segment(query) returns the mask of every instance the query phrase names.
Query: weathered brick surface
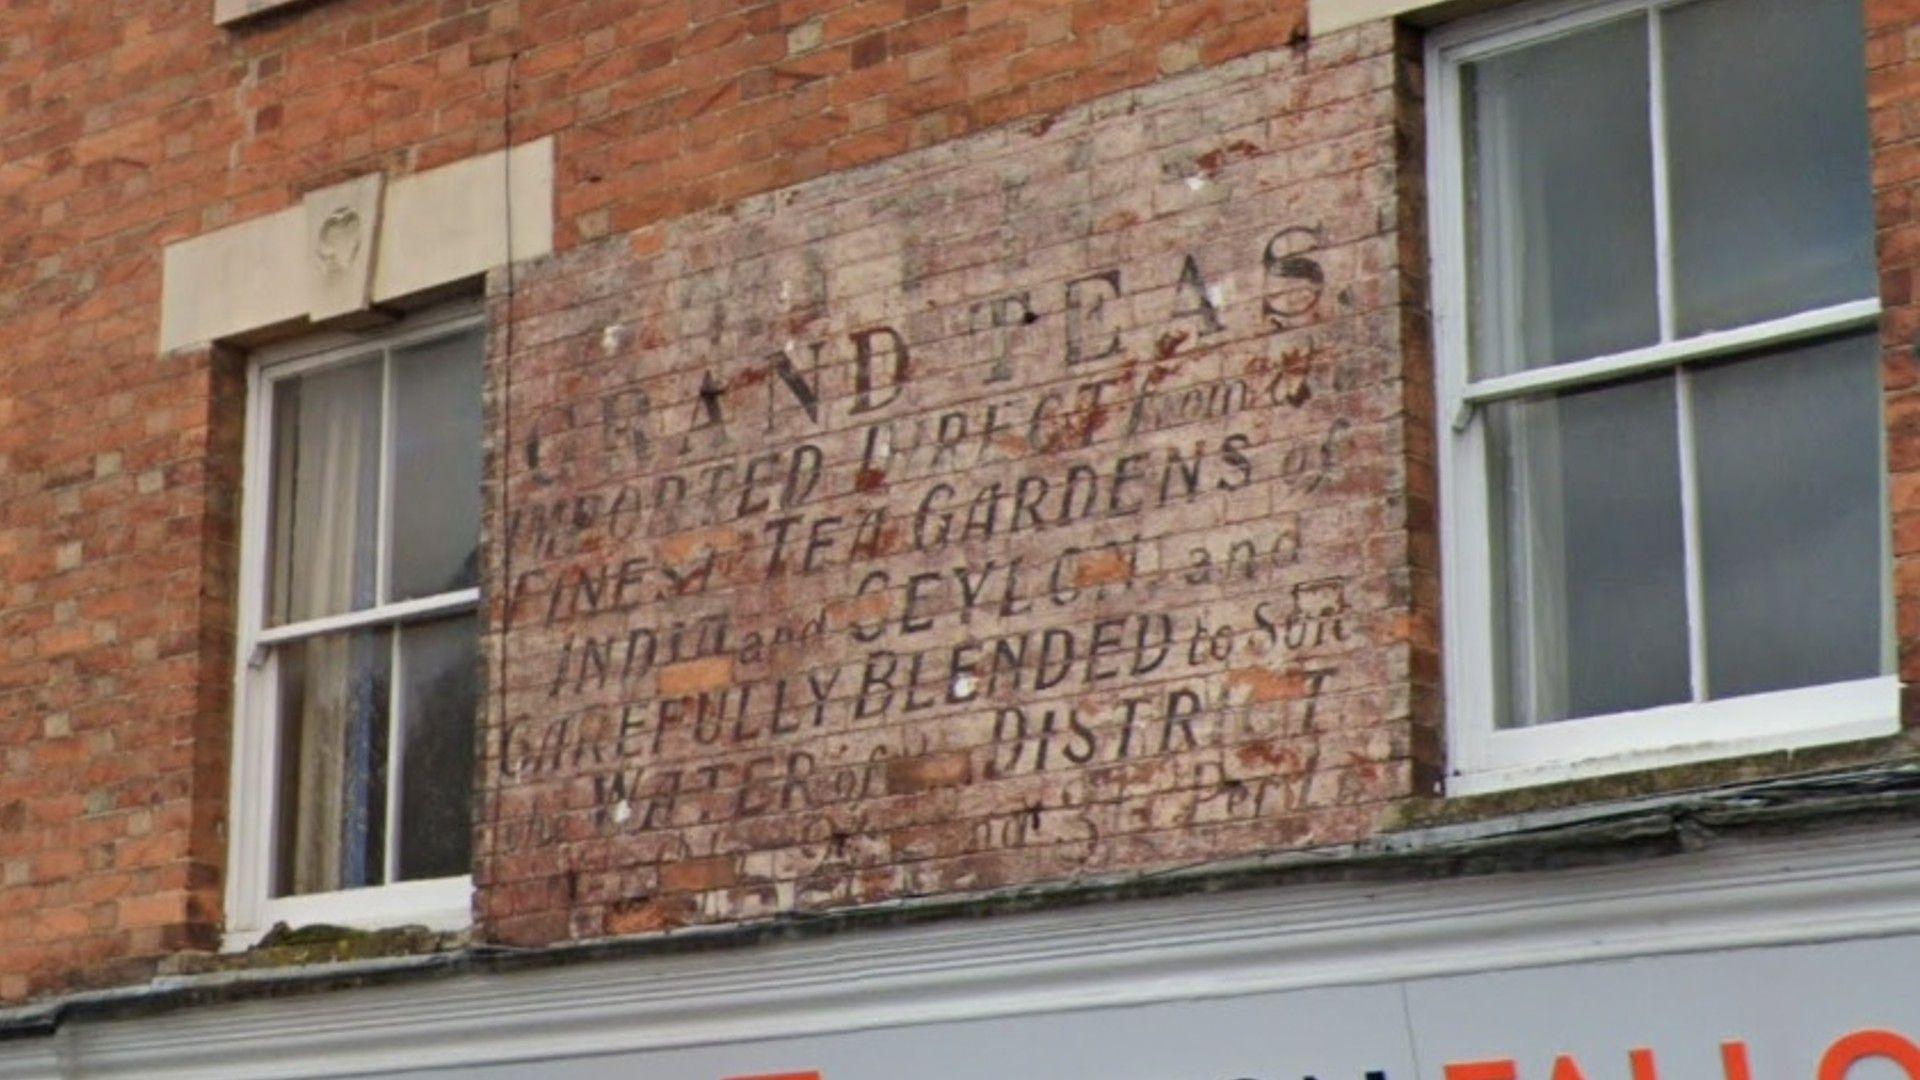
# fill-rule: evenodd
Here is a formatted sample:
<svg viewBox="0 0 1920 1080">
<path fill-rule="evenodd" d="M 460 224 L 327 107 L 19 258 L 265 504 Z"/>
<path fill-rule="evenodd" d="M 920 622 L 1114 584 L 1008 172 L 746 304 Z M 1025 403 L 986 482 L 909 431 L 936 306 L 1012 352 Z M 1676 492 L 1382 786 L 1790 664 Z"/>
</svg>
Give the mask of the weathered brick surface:
<svg viewBox="0 0 1920 1080">
<path fill-rule="evenodd" d="M 1914 5 L 1893 0 L 1866 0 L 1868 87 L 1883 315 L 1882 332 L 1894 566 L 1894 589 L 1900 676 L 1909 685 L 1920 679 L 1920 382 L 1915 379 L 1916 339 L 1920 339 L 1920 303 L 1915 291 L 1915 274 L 1920 271 L 1920 217 L 1915 198 L 1920 192 L 1920 115 L 1915 112 L 1916 91 L 1920 91 L 1920 34 L 1916 33 Z M 1903 709 L 1910 722 L 1916 711 L 1910 699 Z"/>
<path fill-rule="evenodd" d="M 212 25 L 210 0 L 20 0 L 0 5 L 0 426 L 0 996 L 10 1001 L 72 984 L 129 979 L 181 944 L 209 945 L 219 924 L 232 655 L 231 591 L 240 390 L 237 359 L 155 354 L 163 245 L 296 203 L 304 192 L 375 170 L 402 175 L 549 133 L 558 141 L 558 246 L 659 247 L 650 228 L 678 216 L 1155 81 L 1163 75 L 1281 46 L 1301 32 L 1304 4 L 1222 0 L 778 0 L 700 4 L 676 0 L 315 0 L 223 31 Z"/>
<path fill-rule="evenodd" d="M 1378 25 L 1306 42 L 1300 0 L 320 0 L 221 31 L 206 0 L 16 0 L 0 4 L 0 650 L 0 1001 L 143 977 L 169 952 L 212 945 L 220 928 L 243 357 L 224 350 L 155 355 L 163 245 L 295 204 L 305 192 L 378 169 L 394 177 L 546 134 L 556 137 L 557 255 L 490 281 L 489 673 L 476 845 L 479 934 L 526 944 L 1178 865 L 1363 837 L 1440 765 L 1432 382 L 1426 337 L 1418 43 Z M 1912 4 L 1868 0 L 1903 672 L 1920 675 L 1912 413 Z"/>
<path fill-rule="evenodd" d="M 1406 499 L 1409 445 L 1428 446 L 1427 380 L 1402 378 L 1404 220 L 1401 55 L 1384 27 L 1305 48 L 1275 50 L 662 225 L 642 255 L 624 238 L 580 246 L 516 279 L 513 353 L 495 385 L 510 446 L 504 516 L 493 523 L 503 582 L 493 669 L 505 694 L 488 727 L 479 906 L 489 934 L 518 943 L 617 932 L 640 902 L 665 921 L 706 921 L 1146 869 L 1361 838 L 1414 786 L 1414 668 L 1431 660 L 1430 557 L 1415 556 L 1426 513 Z"/>
</svg>

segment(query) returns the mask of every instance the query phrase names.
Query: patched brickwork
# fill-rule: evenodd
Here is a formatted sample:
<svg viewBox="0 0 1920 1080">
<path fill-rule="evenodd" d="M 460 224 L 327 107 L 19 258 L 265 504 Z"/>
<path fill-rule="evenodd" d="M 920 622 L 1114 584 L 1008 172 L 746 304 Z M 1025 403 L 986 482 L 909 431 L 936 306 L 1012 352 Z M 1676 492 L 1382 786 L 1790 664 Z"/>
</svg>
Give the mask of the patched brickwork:
<svg viewBox="0 0 1920 1080">
<path fill-rule="evenodd" d="M 499 384 L 514 432 L 503 539 L 505 718 L 489 725 L 480 907 L 491 934 L 517 943 L 618 932 L 638 916 L 674 925 L 1140 870 L 1358 839 L 1414 787 L 1412 692 L 1418 611 L 1407 486 L 1409 402 L 1425 395 L 1402 380 L 1400 61 L 1385 27 L 1308 49 L 1275 51 L 673 223 L 638 257 L 627 242 L 582 247 L 518 278 L 512 364 Z"/>
<path fill-rule="evenodd" d="M 1224 0 L 793 0 L 688 4 L 658 0 L 312 0 L 219 28 L 211 0 L 37 0 L 0 6 L 0 432 L 0 1001 L 138 977 L 171 950 L 213 945 L 220 923 L 232 666 L 232 584 L 241 360 L 214 361 L 203 351 L 156 356 L 164 245 L 301 203 L 304 193 L 375 171 L 396 177 L 547 135 L 556 137 L 558 247 L 606 238 L 607 251 L 647 248 L 649 226 L 737 199 L 1283 44 L 1304 34 L 1303 4 Z"/>
<path fill-rule="evenodd" d="M 1433 396 L 1428 348 L 1418 35 L 1379 23 L 1308 41 L 1300 0 L 311 0 L 220 28 L 208 0 L 32 0 L 0 6 L 0 649 L 0 1001 L 147 978 L 164 957 L 216 945 L 222 925 L 244 352 L 225 345 L 158 354 L 164 247 L 299 204 L 306 193 L 377 171 L 389 180 L 551 135 L 556 255 L 492 276 L 486 598 L 492 627 L 478 776 L 476 937 L 533 944 L 1188 865 L 1364 838 L 1431 789 L 1440 767 Z M 1903 674 L 1920 675 L 1912 405 L 1912 3 L 1868 0 Z"/>
</svg>

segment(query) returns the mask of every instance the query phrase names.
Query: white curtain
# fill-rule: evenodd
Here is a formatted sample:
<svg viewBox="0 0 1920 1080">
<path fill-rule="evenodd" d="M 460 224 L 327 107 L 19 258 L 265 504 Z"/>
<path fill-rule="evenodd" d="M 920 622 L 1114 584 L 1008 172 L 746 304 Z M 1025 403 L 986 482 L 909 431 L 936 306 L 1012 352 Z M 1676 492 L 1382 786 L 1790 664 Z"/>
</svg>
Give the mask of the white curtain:
<svg viewBox="0 0 1920 1080">
<path fill-rule="evenodd" d="M 1488 408 L 1490 530 L 1494 540 L 1494 572 L 1504 584 L 1493 601 L 1505 606 L 1505 668 L 1509 679 L 1505 725 L 1525 726 L 1568 715 L 1567 576 L 1560 406 L 1548 399 Z M 1547 295 L 1551 274 L 1551 236 L 1544 187 L 1530 169 L 1514 133 L 1522 126 L 1506 116 L 1514 99 L 1503 93 L 1484 93 L 1475 98 L 1474 153 L 1472 157 L 1475 350 L 1482 378 L 1525 370 L 1530 359 L 1552 355 L 1552 305 Z"/>
<path fill-rule="evenodd" d="M 373 490 L 378 448 L 378 362 L 329 370 L 280 387 L 287 396 L 276 409 L 275 618 L 283 623 L 347 612 L 367 605 L 372 561 Z M 283 738 L 298 740 L 281 751 L 291 757 L 290 790 L 283 790 L 283 860 L 289 860 L 287 886 L 296 895 L 364 884 L 359 868 L 367 865 L 369 845 L 382 843 L 368 818 L 375 800 L 384 800 L 384 792 L 369 791 L 379 771 L 374 723 L 383 710 L 371 678 L 378 651 L 372 635 L 344 633 L 308 638 L 296 646 L 302 662 L 286 665 L 282 680 Z"/>
</svg>

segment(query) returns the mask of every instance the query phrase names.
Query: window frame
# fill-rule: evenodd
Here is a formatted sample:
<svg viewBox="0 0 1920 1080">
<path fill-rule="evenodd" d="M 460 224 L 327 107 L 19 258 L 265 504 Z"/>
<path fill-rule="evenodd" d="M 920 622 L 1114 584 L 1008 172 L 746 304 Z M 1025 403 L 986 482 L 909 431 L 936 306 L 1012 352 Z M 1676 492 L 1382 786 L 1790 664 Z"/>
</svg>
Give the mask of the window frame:
<svg viewBox="0 0 1920 1080">
<path fill-rule="evenodd" d="M 273 457 L 273 387 L 281 380 L 361 358 L 372 352 L 387 354 L 419 342 L 487 325 L 480 302 L 466 298 L 412 315 L 399 324 L 365 332 L 326 332 L 262 349 L 248 358 L 243 470 L 233 730 L 228 818 L 229 837 L 224 948 L 248 948 L 276 922 L 297 926 L 318 923 L 364 928 L 417 924 L 446 932 L 471 926 L 472 874 L 281 897 L 272 896 L 275 824 L 278 819 L 279 718 L 276 688 L 280 653 L 276 646 L 345 630 L 383 627 L 479 610 L 481 589 L 477 586 L 274 627 L 266 626 L 271 557 L 270 497 Z M 394 429 L 392 359 L 383 359 L 379 475 L 380 518 L 376 554 L 377 596 L 386 593 L 391 549 Z M 396 774 L 389 769 L 387 799 L 395 799 Z M 389 866 L 398 829 L 387 830 Z M 389 733 L 401 721 L 397 714 L 388 716 Z M 388 740 L 391 764 L 398 740 Z M 390 692 L 398 696 L 398 668 Z"/>
<path fill-rule="evenodd" d="M 1495 726 L 1501 669 L 1492 614 L 1496 595 L 1484 406 L 1542 392 L 1621 378 L 1877 326 L 1882 308 L 1877 295 L 1729 329 L 1679 338 L 1673 313 L 1672 224 L 1660 57 L 1650 61 L 1650 107 L 1661 342 L 1615 354 L 1474 380 L 1471 376 L 1466 155 L 1461 70 L 1466 63 L 1638 12 L 1676 7 L 1692 0 L 1558 0 L 1505 9 L 1454 22 L 1429 34 L 1426 44 L 1429 205 L 1438 426 L 1449 795 L 1466 795 L 1707 760 L 1893 735 L 1900 730 L 1898 677 L 1891 675 L 1731 698 L 1713 699 L 1502 730 Z M 1882 671 L 1895 672 L 1885 426 L 1880 430 Z M 1700 663 L 1705 631 L 1690 597 L 1690 650 Z M 1692 592 L 1700 579 L 1697 536 L 1686 550 Z M 1683 494 L 1683 523 L 1697 529 L 1697 507 Z M 1649 19 L 1649 32 L 1657 42 L 1659 19 Z"/>
</svg>

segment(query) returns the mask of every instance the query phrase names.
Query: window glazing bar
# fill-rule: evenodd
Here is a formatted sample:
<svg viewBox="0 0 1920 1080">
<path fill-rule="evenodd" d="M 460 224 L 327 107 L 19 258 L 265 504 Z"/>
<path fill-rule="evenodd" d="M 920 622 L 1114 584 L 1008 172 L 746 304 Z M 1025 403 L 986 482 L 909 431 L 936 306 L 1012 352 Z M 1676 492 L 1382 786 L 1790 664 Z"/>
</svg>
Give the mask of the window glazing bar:
<svg viewBox="0 0 1920 1080">
<path fill-rule="evenodd" d="M 404 714 L 406 677 L 402 640 L 406 628 L 396 625 L 389 641 L 390 652 L 388 690 L 386 784 L 381 796 L 385 801 L 384 819 L 386 824 L 382 884 L 390 885 L 398 880 L 399 845 L 403 824 L 400 819 L 401 803 L 401 771 L 404 766 L 404 743 L 407 721 Z"/>
<path fill-rule="evenodd" d="M 1687 628 L 1689 685 L 1692 701 L 1705 702 L 1710 696 L 1705 605 L 1702 531 L 1691 371 L 1683 366 L 1676 368 L 1675 395 L 1680 502 L 1683 546 L 1683 573 Z M 1673 226 L 1663 12 L 1657 8 L 1650 10 L 1647 19 L 1649 66 L 1649 123 L 1654 211 L 1657 295 L 1661 341 L 1672 342 L 1678 334 L 1673 251 Z"/>
<path fill-rule="evenodd" d="M 391 599 L 391 564 L 393 518 L 392 505 L 394 462 L 394 364 L 392 350 L 388 349 L 381 353 L 381 392 L 376 513 L 375 596 L 382 605 Z"/>
<path fill-rule="evenodd" d="M 271 646 L 318 635 L 398 622 L 418 617 L 466 610 L 477 608 L 481 592 L 475 587 L 298 623 L 259 631 L 253 639 L 257 646 Z"/>
<path fill-rule="evenodd" d="M 1669 343 L 1675 339 L 1677 326 L 1673 265 L 1673 232 L 1666 106 L 1666 85 L 1664 61 L 1664 37 L 1662 13 L 1656 9 L 1647 14 L 1649 93 L 1649 121 L 1651 176 L 1655 237 L 1656 287 L 1660 341 Z"/>
<path fill-rule="evenodd" d="M 1693 402 L 1692 373 L 1684 367 L 1676 372 L 1675 396 L 1678 427 L 1678 461 L 1682 520 L 1685 599 L 1687 615 L 1690 686 L 1693 702 L 1710 700 L 1707 627 L 1705 608 L 1703 550 L 1697 456 L 1696 430 Z"/>
<path fill-rule="evenodd" d="M 1848 302 L 1733 329 L 1708 333 L 1596 358 L 1485 379 L 1469 385 L 1462 393 L 1463 404 L 1470 406 L 1528 396 L 1664 369 L 1686 363 L 1873 326 L 1882 311 L 1878 298 Z"/>
</svg>

